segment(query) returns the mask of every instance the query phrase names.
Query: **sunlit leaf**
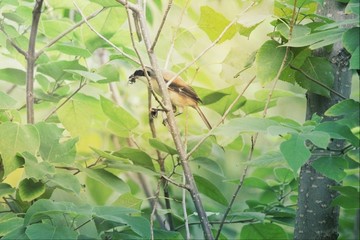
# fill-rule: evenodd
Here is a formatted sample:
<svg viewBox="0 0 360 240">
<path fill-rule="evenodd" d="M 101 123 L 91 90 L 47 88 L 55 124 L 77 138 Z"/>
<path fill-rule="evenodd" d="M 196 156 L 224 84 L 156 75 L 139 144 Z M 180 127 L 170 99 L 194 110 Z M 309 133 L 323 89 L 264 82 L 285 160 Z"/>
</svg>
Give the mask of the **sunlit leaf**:
<svg viewBox="0 0 360 240">
<path fill-rule="evenodd" d="M 25 172 L 27 176 L 27 177 L 32 178 L 39 180 L 43 179 L 48 176 L 55 174 L 55 167 L 48 162 L 42 161 L 44 162 L 39 162 L 36 157 L 32 154 L 28 152 L 24 152 L 20 155 L 25 159 Z"/>
<path fill-rule="evenodd" d="M 1 91 L 0 92 L 0 110 L 7 109 L 14 109 L 16 108 L 15 104 L 16 106 L 17 101 L 13 98 L 5 93 Z"/>
<path fill-rule="evenodd" d="M 328 116 L 342 116 L 344 117 L 337 121 L 337 122 L 345 125 L 349 127 L 349 128 L 353 128 L 359 126 L 360 118 L 360 104 L 359 102 L 352 99 L 347 99 L 336 104 L 329 108 L 325 113 Z"/>
<path fill-rule="evenodd" d="M 47 184 L 55 186 L 65 190 L 71 191 L 77 194 L 79 194 L 80 190 L 80 183 L 77 177 L 70 173 L 64 172 L 62 173 L 57 173 L 51 177 L 50 176 L 49 181 Z"/>
<path fill-rule="evenodd" d="M 273 40 L 269 40 L 264 43 L 260 48 L 257 53 L 256 60 L 256 67 L 257 77 L 262 84 L 266 83 L 274 79 L 278 73 L 285 56 L 286 51 L 285 48 L 281 48 L 279 43 Z"/>
<path fill-rule="evenodd" d="M 131 160 L 135 165 L 138 165 L 143 167 L 154 171 L 155 170 L 151 157 L 145 152 L 141 150 L 133 148 L 123 148 L 120 150 L 115 152 L 114 155 L 119 156 L 123 158 L 127 158 Z"/>
<path fill-rule="evenodd" d="M 220 165 L 215 161 L 211 159 L 202 157 L 198 157 L 200 158 L 196 158 L 190 161 L 191 166 L 193 166 L 192 169 L 199 169 L 203 168 L 211 172 L 220 176 L 224 176 L 223 173 L 223 171 Z"/>
<path fill-rule="evenodd" d="M 52 77 L 55 81 L 64 80 L 74 80 L 73 75 L 72 73 L 66 72 L 64 71 L 67 70 L 79 70 L 86 71 L 87 69 L 78 62 L 78 60 L 69 61 L 61 60 L 57 60 L 59 61 L 55 61 L 49 62 L 39 65 L 38 70 L 41 73 L 48 76 Z"/>
<path fill-rule="evenodd" d="M 0 124 L 0 152 L 4 169 L 4 175 L 7 175 L 23 164 L 22 160 L 16 157 L 16 153 L 21 153 L 27 151 L 34 154 L 38 151 L 40 144 L 40 140 L 39 135 L 35 127 L 31 125 L 21 125 L 14 123 L 8 122 Z"/>
<path fill-rule="evenodd" d="M 78 56 L 82 57 L 87 58 L 91 56 L 91 54 L 87 49 L 77 46 L 64 43 L 65 44 L 57 44 L 52 47 L 47 49 L 47 51 L 58 51 L 64 53 L 68 55 Z"/>
<path fill-rule="evenodd" d="M 230 24 L 230 22 L 225 16 L 208 6 L 202 6 L 200 9 L 200 19 L 198 23 L 198 26 L 207 34 L 211 41 L 213 41 L 219 37 L 219 36 L 225 28 L 226 27 Z M 219 42 L 220 43 L 221 43 L 232 38 L 236 34 L 237 30 L 237 28 L 235 24 L 228 29 Z"/>
<path fill-rule="evenodd" d="M 4 69 L 0 69 L 0 80 L 2 80 L 18 85 L 25 85 L 25 81 L 26 75 L 25 71 L 19 69 L 11 68 L 2 68 Z"/>
</svg>

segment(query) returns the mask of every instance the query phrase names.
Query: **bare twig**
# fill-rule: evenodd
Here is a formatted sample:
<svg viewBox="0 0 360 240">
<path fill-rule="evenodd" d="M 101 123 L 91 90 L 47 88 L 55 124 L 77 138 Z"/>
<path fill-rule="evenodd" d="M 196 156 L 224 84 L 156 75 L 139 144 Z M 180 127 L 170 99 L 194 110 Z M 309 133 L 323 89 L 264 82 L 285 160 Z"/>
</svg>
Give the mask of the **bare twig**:
<svg viewBox="0 0 360 240">
<path fill-rule="evenodd" d="M 21 54 L 25 57 L 27 56 L 27 52 L 23 50 L 20 46 L 18 46 L 12 38 L 10 38 L 3 28 L 3 26 L 0 26 L 0 31 L 3 32 L 5 36 L 12 46 Z"/>
<path fill-rule="evenodd" d="M 241 93 L 237 96 L 224 113 L 222 117 L 216 125 L 210 130 L 207 133 L 202 139 L 198 141 L 196 145 L 187 153 L 187 158 L 190 158 L 192 154 L 196 151 L 207 138 L 212 135 L 215 130 L 219 125 L 223 123 L 227 116 L 230 112 L 234 106 L 236 104 L 246 91 L 254 80 L 255 80 L 256 76 L 254 76 L 246 85 Z"/>
<path fill-rule="evenodd" d="M 183 209 L 184 221 L 186 235 L 186 239 L 189 240 L 191 238 L 189 226 L 189 221 L 187 213 L 186 198 L 186 191 L 184 188 L 182 191 L 182 205 Z M 183 177 L 183 184 L 187 183 L 186 182 L 184 174 Z"/>
<path fill-rule="evenodd" d="M 241 220 L 229 221 L 225 221 L 224 224 L 231 224 L 244 223 L 248 223 L 257 222 L 260 220 L 254 219 L 250 219 L 248 220 Z M 217 224 L 221 224 L 221 221 L 210 221 L 210 224 L 214 225 Z M 192 222 L 187 224 L 190 226 L 193 225 L 200 225 L 200 222 Z M 177 231 L 184 227 L 186 227 L 186 225 L 185 224 L 178 226 L 175 230 Z"/>
<path fill-rule="evenodd" d="M 85 80 L 84 82 L 80 82 L 79 87 L 70 95 L 66 98 L 64 102 L 63 102 L 48 114 L 44 119 L 44 121 L 48 120 L 50 117 L 51 116 L 55 113 L 62 107 L 76 94 L 88 83 Z"/>
<path fill-rule="evenodd" d="M 86 18 L 83 13 L 79 7 L 74 0 L 73 3 L 79 12 L 85 22 L 89 28 L 103 40 L 111 46 L 116 50 L 122 55 L 132 61 L 138 64 L 140 64 L 139 61 L 138 61 L 129 55 L 123 52 L 123 51 L 110 41 L 97 31 L 89 22 Z"/>
<path fill-rule="evenodd" d="M 240 182 L 237 187 L 229 204 L 225 212 L 216 235 L 215 239 L 219 239 L 224 224 L 229 213 L 232 207 L 239 192 L 242 187 L 250 165 L 246 165 L 243 172 L 242 176 L 240 178 Z M 269 94 L 264 108 L 263 115 L 262 117 L 265 118 L 267 114 L 267 111 L 269 107 L 272 96 L 280 76 L 282 72 L 285 67 L 290 50 L 290 48 L 286 46 L 286 50 L 284 58 L 278 71 L 277 74 L 274 79 L 274 83 L 272 88 Z M 251 142 L 252 142 L 250 151 L 249 153 L 248 162 L 252 160 L 255 147 L 258 137 L 258 133 L 255 133 L 252 137 Z M 297 0 L 295 0 L 294 5 L 293 13 L 290 25 L 289 34 L 289 39 L 291 38 L 296 12 L 296 8 L 295 8 Z"/>
<path fill-rule="evenodd" d="M 170 58 L 172 54 L 175 44 L 175 39 L 178 33 L 180 26 L 181 23 L 186 10 L 190 0 L 187 0 L 184 7 L 181 12 L 178 23 L 174 30 L 174 32 L 172 36 L 171 44 L 169 49 L 168 52 L 164 66 L 164 69 L 167 69 L 170 61 Z"/>
<path fill-rule="evenodd" d="M 35 53 L 35 48 L 38 26 L 39 22 L 41 13 L 42 3 L 43 5 L 43 0 L 36 0 L 33 12 L 32 22 L 30 34 L 28 49 L 26 56 L 27 63 L 26 82 L 26 94 L 27 116 L 27 123 L 32 124 L 34 123 L 34 94 L 33 90 L 34 84 L 34 71 L 36 58 Z"/>
<path fill-rule="evenodd" d="M 224 29 L 218 37 L 206 48 L 194 59 L 182 69 L 171 79 L 167 82 L 167 87 L 168 85 L 169 87 L 173 80 L 180 76 L 180 75 L 195 63 L 212 48 L 217 44 L 231 27 L 237 22 L 238 18 L 239 17 L 235 17 Z M 251 7 L 255 5 L 255 2 L 252 2 L 243 12 L 238 15 L 240 15 L 248 11 Z"/>
<path fill-rule="evenodd" d="M 154 205 L 152 206 L 152 210 L 150 220 L 150 225 L 151 239 L 153 240 L 154 238 L 154 228 L 153 230 L 154 222 L 153 224 L 154 215 L 158 215 L 156 213 L 157 208 L 157 204 L 156 203 L 158 202 L 160 191 L 160 187 L 161 181 L 158 181 L 157 188 L 155 195 Z"/>
<path fill-rule="evenodd" d="M 62 38 L 79 27 L 87 21 L 95 17 L 107 8 L 103 8 L 93 13 L 87 17 L 83 18 L 83 20 L 79 21 L 79 22 L 72 26 L 68 29 L 51 40 L 41 49 L 36 53 L 35 57 L 37 58 L 41 55 L 42 55 L 45 50 L 50 47 Z"/>
<path fill-rule="evenodd" d="M 162 175 L 161 178 L 162 178 L 176 186 L 180 188 L 187 189 L 185 190 L 190 190 L 190 186 L 189 186 L 185 184 L 178 183 L 174 181 L 170 178 L 164 175 Z"/>
<path fill-rule="evenodd" d="M 167 9 L 166 9 L 160 25 L 154 40 L 150 49 L 150 52 L 153 52 L 159 37 L 161 32 L 164 25 L 169 12 L 172 5 L 173 0 L 169 0 L 167 7 Z"/>
</svg>

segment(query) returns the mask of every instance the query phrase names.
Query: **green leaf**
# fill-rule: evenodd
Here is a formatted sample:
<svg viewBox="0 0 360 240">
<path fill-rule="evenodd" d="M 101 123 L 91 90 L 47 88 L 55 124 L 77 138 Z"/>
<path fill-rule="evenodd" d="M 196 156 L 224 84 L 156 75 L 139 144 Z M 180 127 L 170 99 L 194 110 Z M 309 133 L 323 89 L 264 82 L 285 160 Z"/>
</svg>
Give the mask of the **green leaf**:
<svg viewBox="0 0 360 240">
<path fill-rule="evenodd" d="M 333 69 L 331 63 L 327 60 L 323 58 L 315 57 L 309 57 L 301 67 L 301 68 L 307 75 L 330 88 L 334 87 L 333 86 L 334 78 Z M 295 77 L 296 82 L 302 87 L 312 92 L 326 97 L 330 97 L 329 91 L 323 87 L 309 79 L 303 74 L 300 72 L 296 72 Z"/>
<path fill-rule="evenodd" d="M 122 180 L 112 173 L 109 172 L 103 169 L 96 169 L 84 168 L 80 170 L 84 172 L 85 172 L 87 176 L 96 180 L 102 183 L 108 187 L 119 193 L 124 193 L 129 192 L 129 186 Z"/>
<path fill-rule="evenodd" d="M 8 214 L 2 213 L 0 219 L 0 236 L 3 236 L 9 233 L 23 225 L 24 220 L 22 217 L 18 217 L 14 214 Z M 18 239 L 17 237 L 16 239 Z"/>
<path fill-rule="evenodd" d="M 16 107 L 17 101 L 13 98 L 5 93 L 1 91 L 0 92 L 0 110 L 7 109 L 15 109 Z"/>
<path fill-rule="evenodd" d="M 230 143 L 240 134 L 245 132 L 249 133 L 256 132 L 266 132 L 269 127 L 279 125 L 276 121 L 271 120 L 262 118 L 246 117 L 242 118 L 238 118 L 232 119 L 223 125 L 220 126 L 213 131 L 216 136 L 218 142 L 222 144 L 226 144 Z"/>
<path fill-rule="evenodd" d="M 292 59 L 291 60 L 289 65 L 285 67 L 280 76 L 280 79 L 284 81 L 289 82 L 294 84 L 295 82 L 295 75 L 297 71 L 296 71 L 290 67 L 290 65 L 295 67 L 299 68 L 303 65 L 307 58 L 311 56 L 312 52 L 309 48 L 294 48 L 290 51 L 294 54 L 294 58 Z"/>
<path fill-rule="evenodd" d="M 310 47 L 311 50 L 315 49 L 318 47 L 322 47 L 336 42 L 340 40 L 341 40 L 342 34 L 347 30 L 344 28 L 340 28 L 338 29 L 334 29 L 318 32 L 303 36 L 301 36 L 292 39 L 287 43 L 282 46 L 297 47 L 311 46 Z M 324 45 L 323 44 L 321 44 L 326 42 L 328 44 Z M 332 40 L 328 42 L 328 39 Z M 314 48 L 313 46 L 318 46 Z"/>
<path fill-rule="evenodd" d="M 329 178 L 336 180 L 338 182 L 340 181 L 348 175 L 344 172 L 344 170 L 347 166 L 347 162 L 344 158 L 338 157 L 321 157 L 317 159 L 311 164 L 315 169 L 318 172 Z"/>
<path fill-rule="evenodd" d="M 122 148 L 122 149 L 114 153 L 117 156 L 119 156 L 123 158 L 127 158 L 131 160 L 135 165 L 138 165 L 151 170 L 154 171 L 155 171 L 154 164 L 153 166 L 152 158 L 145 152 L 141 150 L 132 148 Z"/>
<path fill-rule="evenodd" d="M 273 40 L 269 40 L 264 43 L 260 48 L 257 53 L 256 58 L 256 72 L 257 77 L 262 84 L 264 84 L 274 79 L 278 73 L 278 72 L 285 57 L 286 52 L 285 48 L 279 48 L 280 44 Z"/>
<path fill-rule="evenodd" d="M 65 141 L 61 141 L 62 135 L 64 130 L 59 128 L 56 124 L 40 122 L 35 125 L 40 135 L 41 144 L 40 147 L 40 153 L 43 159 L 43 160 L 55 163 L 65 163 L 70 164 L 74 162 L 76 154 L 76 147 L 75 145 L 78 140 L 76 139 L 70 139 Z"/>
<path fill-rule="evenodd" d="M 73 45 L 72 45 L 65 43 L 63 44 L 59 43 L 50 48 L 47 49 L 47 51 L 58 51 L 67 54 L 67 55 L 78 56 L 85 58 L 87 58 L 91 56 L 91 54 L 87 49 Z"/>
<path fill-rule="evenodd" d="M 336 122 L 328 121 L 326 122 L 320 123 L 319 125 L 315 127 L 315 131 L 319 131 L 325 132 L 329 134 L 331 138 L 338 139 L 344 139 L 346 140 L 355 146 L 359 147 L 359 140 L 351 131 L 347 126 L 339 124 Z"/>
<path fill-rule="evenodd" d="M 48 20 L 44 19 L 39 26 L 39 31 L 44 33 L 48 38 L 54 38 L 58 36 L 67 30 L 71 28 L 73 24 L 70 20 L 69 18 L 60 18 L 60 19 L 53 20 L 55 19 Z M 71 40 L 71 34 L 64 35 L 66 40 Z"/>
<path fill-rule="evenodd" d="M 285 161 L 284 157 L 282 153 L 277 151 L 271 151 L 273 152 L 268 152 L 250 161 L 245 162 L 244 164 L 248 164 L 250 166 L 267 167 L 284 163 Z"/>
<path fill-rule="evenodd" d="M 43 179 L 48 176 L 55 174 L 55 167 L 50 164 L 51 163 L 45 162 L 38 162 L 37 158 L 32 154 L 28 152 L 24 152 L 20 155 L 25 159 L 25 172 L 27 177 L 32 178 L 39 180 Z"/>
<path fill-rule="evenodd" d="M 76 240 L 78 236 L 78 233 L 70 228 L 71 227 L 61 226 L 56 226 L 45 223 L 37 223 L 31 225 L 27 227 L 26 231 L 25 231 L 27 236 L 31 239 L 58 240 Z"/>
<path fill-rule="evenodd" d="M 66 80 L 76 80 L 73 78 L 73 74 L 69 73 L 64 70 L 80 70 L 85 71 L 87 70 L 84 66 L 80 65 L 78 60 L 68 61 L 62 60 L 58 60 L 60 61 L 54 61 L 45 63 L 38 66 L 38 71 L 43 74 L 52 77 L 55 81 Z"/>
<path fill-rule="evenodd" d="M 325 113 L 325 115 L 330 116 L 342 116 L 344 117 L 336 122 L 343 124 L 347 126 L 351 129 L 359 126 L 360 118 L 360 103 L 357 101 L 352 100 L 354 99 L 348 99 L 343 101 L 342 101 L 330 107 Z"/>
<path fill-rule="evenodd" d="M 96 31 L 109 40 L 113 37 L 122 26 L 125 21 L 126 21 L 127 17 L 125 8 L 117 7 L 111 7 L 103 11 L 95 18 L 91 20 L 91 25 Z M 109 46 L 104 40 L 99 40 L 99 36 L 93 31 L 84 23 L 77 31 L 80 37 L 82 42 L 91 53 L 95 50 L 99 48 Z M 90 15 L 94 10 L 94 6 L 86 9 Z"/>
<path fill-rule="evenodd" d="M 277 180 L 282 183 L 288 183 L 294 179 L 294 175 L 292 171 L 287 168 L 279 167 L 274 169 L 274 174 Z"/>
<path fill-rule="evenodd" d="M 141 210 L 141 207 L 143 200 L 136 197 L 129 192 L 129 193 L 122 194 L 117 200 L 113 202 L 114 207 L 115 206 L 119 206 L 134 209 Z"/>
<path fill-rule="evenodd" d="M 360 69 L 360 47 L 357 47 L 351 57 L 350 62 L 350 68 L 348 69 Z"/>
<path fill-rule="evenodd" d="M 221 14 L 210 7 L 206 6 L 202 6 L 200 9 L 200 19 L 198 23 L 199 28 L 201 29 L 207 34 L 211 41 L 213 41 L 219 37 L 219 36 L 225 28 L 227 26 L 230 24 L 230 21 Z M 228 29 L 219 42 L 220 43 L 233 38 L 237 31 L 237 28 L 235 24 Z"/>
<path fill-rule="evenodd" d="M 338 196 L 333 200 L 331 205 L 334 206 L 338 205 L 346 209 L 359 209 L 360 205 L 359 197 L 360 195 L 359 190 L 354 187 L 350 186 L 334 186 L 330 189 L 336 190 L 342 194 Z"/>
<path fill-rule="evenodd" d="M 308 35 L 311 31 L 312 30 L 308 27 L 304 25 L 294 25 L 292 31 L 292 38 L 302 37 L 303 36 Z M 277 30 L 279 31 L 281 35 L 287 39 L 289 39 L 289 26 L 283 23 L 281 23 L 277 25 Z"/>
<path fill-rule="evenodd" d="M 128 135 L 130 131 L 137 127 L 139 123 L 138 122 L 133 116 L 124 109 L 121 107 L 116 105 L 111 101 L 101 96 L 100 99 L 101 106 L 103 111 L 107 117 L 111 120 L 114 125 L 118 127 L 119 132 L 115 132 L 123 136 L 123 134 Z"/>
<path fill-rule="evenodd" d="M 120 161 L 126 163 L 131 163 L 131 161 L 130 161 L 126 158 L 120 157 L 115 155 L 113 151 L 113 153 L 106 152 L 95 148 L 90 147 L 92 150 L 100 156 L 104 158 L 109 160 Z"/>
<path fill-rule="evenodd" d="M 11 194 L 14 193 L 15 189 L 11 187 L 12 186 L 6 183 L 0 183 L 0 197 L 3 197 Z"/>
<path fill-rule="evenodd" d="M 153 138 L 148 140 L 151 146 L 160 151 L 167 153 L 171 155 L 175 155 L 177 154 L 177 150 L 170 146 L 164 143 L 157 139 Z"/>
<path fill-rule="evenodd" d="M 96 72 L 98 74 L 106 78 L 104 80 L 100 80 L 96 83 L 103 83 L 116 82 L 120 80 L 119 71 L 118 66 L 110 64 L 104 64 L 104 65 L 97 69 Z"/>
<path fill-rule="evenodd" d="M 330 141 L 330 136 L 328 133 L 321 131 L 317 131 L 315 130 L 308 133 L 305 133 L 301 134 L 303 137 L 309 140 L 315 145 L 321 148 L 323 148 L 325 149 L 328 145 Z"/>
<path fill-rule="evenodd" d="M 206 179 L 200 176 L 196 175 L 194 175 L 194 178 L 200 193 L 203 194 L 213 200 L 225 206 L 229 205 L 228 204 L 228 202 L 224 195 L 222 193 L 213 183 Z"/>
<path fill-rule="evenodd" d="M 223 171 L 220 165 L 215 161 L 211 159 L 203 157 L 199 157 L 190 161 L 190 163 L 192 167 L 192 169 L 199 169 L 203 168 L 211 172 L 220 176 L 224 176 L 223 173 Z"/>
<path fill-rule="evenodd" d="M 233 221 L 247 220 L 251 220 L 254 219 L 259 221 L 262 222 L 265 220 L 266 215 L 264 213 L 258 212 L 234 212 L 228 215 L 232 220 Z"/>
<path fill-rule="evenodd" d="M 301 136 L 297 134 L 291 134 L 291 138 L 288 140 L 281 143 L 280 148 L 281 151 L 289 165 L 293 170 L 295 172 L 310 158 L 311 154 L 308 148 L 306 147 L 305 142 L 306 139 Z"/>
<path fill-rule="evenodd" d="M 264 21 L 261 21 L 251 26 L 248 26 L 248 27 L 239 23 L 237 25 L 239 34 L 245 36 L 245 37 L 249 37 L 253 30 L 254 30 Z"/>
<path fill-rule="evenodd" d="M 134 209 L 126 208 L 118 206 L 96 206 L 92 208 L 92 215 L 106 220 L 123 223 L 124 221 L 125 220 L 121 217 L 128 215 L 129 214 L 139 213 L 139 211 Z"/>
<path fill-rule="evenodd" d="M 104 7 L 119 7 L 120 5 L 119 3 L 115 2 L 112 0 L 90 0 L 90 2 L 93 2 L 98 4 Z"/>
<path fill-rule="evenodd" d="M 104 164 L 106 164 L 108 168 L 112 168 L 121 170 L 122 171 L 135 172 L 152 176 L 157 176 L 160 174 L 155 171 L 150 170 L 139 165 L 127 164 L 125 164 L 122 162 L 111 160 L 106 160 L 105 159 Z"/>
<path fill-rule="evenodd" d="M 0 80 L 2 80 L 18 85 L 25 85 L 26 81 L 26 75 L 25 71 L 19 69 L 11 68 L 2 68 L 4 69 L 0 69 Z"/>
<path fill-rule="evenodd" d="M 18 158 L 16 158 L 16 154 L 21 152 L 27 151 L 34 154 L 38 151 L 40 144 L 39 134 L 34 126 L 30 125 L 20 125 L 16 123 L 6 122 L 0 125 L 0 152 L 4 169 L 4 175 L 6 176 L 24 163 Z"/>
<path fill-rule="evenodd" d="M 79 181 L 77 177 L 76 177 L 72 174 L 65 172 L 62 173 L 57 173 L 51 177 L 49 178 L 49 182 L 46 184 L 53 186 L 66 190 L 71 191 L 79 195 L 81 186 Z"/>
<path fill-rule="evenodd" d="M 43 219 L 48 219 L 57 214 L 65 215 L 63 214 L 69 214 L 75 217 L 80 216 L 85 216 L 90 218 L 93 210 L 90 205 L 84 205 L 78 206 L 71 202 L 56 202 L 52 200 L 48 199 L 40 199 L 30 206 L 28 210 L 25 215 L 24 222 L 25 225 L 29 225 L 40 221 Z"/>
<path fill-rule="evenodd" d="M 197 87 L 194 87 L 194 88 L 201 98 L 204 105 L 209 108 L 212 109 L 221 115 L 223 115 L 225 112 L 233 102 L 238 96 L 239 94 L 234 86 L 233 86 L 226 88 L 215 91 L 209 89 Z M 245 97 L 241 97 L 231 110 L 230 113 L 232 113 L 237 110 L 242 106 L 244 105 L 246 101 Z"/>
<path fill-rule="evenodd" d="M 96 73 L 91 72 L 87 71 L 79 70 L 66 70 L 66 69 L 63 71 L 68 72 L 77 75 L 78 75 L 87 80 L 89 80 L 93 82 L 98 82 L 98 81 L 106 79 L 106 78 Z"/>
<path fill-rule="evenodd" d="M 96 180 L 92 178 L 88 177 L 86 177 L 85 181 L 86 191 L 94 202 L 97 205 L 101 206 L 106 205 L 110 197 L 114 192 L 111 188 Z"/>
<path fill-rule="evenodd" d="M 259 178 L 253 177 L 249 177 L 245 178 L 243 185 L 244 186 L 251 188 L 257 188 L 265 190 L 271 190 L 271 187 L 263 180 Z"/>
<path fill-rule="evenodd" d="M 20 198 L 24 201 L 31 201 L 42 195 L 45 191 L 45 186 L 42 182 L 38 181 L 35 182 L 33 179 L 30 179 L 26 178 L 28 179 L 23 179 L 19 184 L 19 185 L 18 189 Z"/>
<path fill-rule="evenodd" d="M 256 223 L 252 224 L 249 224 L 242 227 L 240 234 L 240 239 L 250 239 L 254 240 L 259 239 L 263 239 L 261 240 L 268 239 L 270 240 L 275 239 L 288 239 L 288 237 L 284 229 L 277 225 L 272 223 Z"/>
</svg>

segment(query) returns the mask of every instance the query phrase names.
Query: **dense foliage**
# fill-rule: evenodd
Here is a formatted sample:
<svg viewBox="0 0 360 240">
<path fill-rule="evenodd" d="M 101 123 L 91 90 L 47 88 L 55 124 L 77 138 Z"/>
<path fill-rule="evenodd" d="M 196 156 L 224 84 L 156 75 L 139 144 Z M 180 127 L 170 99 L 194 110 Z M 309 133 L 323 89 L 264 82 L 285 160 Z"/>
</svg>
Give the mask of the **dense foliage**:
<svg viewBox="0 0 360 240">
<path fill-rule="evenodd" d="M 197 212 L 188 193 L 178 152 L 160 111 L 156 119 L 150 117 L 149 108 L 159 106 L 155 100 L 149 101 L 147 87 L 141 83 L 128 85 L 128 76 L 140 67 L 139 59 L 149 66 L 146 49 L 136 34 L 136 18 L 122 1 L 106 0 L 47 1 L 3 0 L 0 4 L 0 167 L 1 184 L 0 236 L 5 239 L 148 239 L 152 237 L 162 239 L 202 238 L 203 234 Z M 164 25 L 153 49 L 161 67 L 177 72 L 192 85 L 203 101 L 202 108 L 214 127 L 210 132 L 192 109 L 186 109 L 176 119 L 200 196 L 214 235 L 226 239 L 240 238 L 245 239 L 292 239 L 295 220 L 299 169 L 309 158 L 313 149 L 326 149 L 333 139 L 343 139 L 347 145 L 335 156 L 320 156 L 312 165 L 319 173 L 340 183 L 336 188 L 340 195 L 331 204 L 340 206 L 340 239 L 352 239 L 356 211 L 359 207 L 359 94 L 358 90 L 359 50 L 359 1 L 345 1 L 345 12 L 356 17 L 335 23 L 330 17 L 315 14 L 321 0 L 231 1 L 173 1 L 147 0 L 145 10 L 152 43 L 163 20 Z M 323 122 L 323 116 L 314 115 L 311 120 L 305 121 L 305 91 L 328 97 L 342 95 L 332 90 L 334 78 L 333 66 L 327 59 L 314 56 L 312 51 L 342 43 L 349 55 L 349 69 L 354 70 L 352 98 L 343 100 L 326 111 L 326 116 L 339 117 L 337 121 Z M 36 5 L 42 2 L 36 38 L 31 37 Z M 28 64 L 34 59 L 34 90 L 28 89 L 32 74 Z M 29 110 L 29 94 L 34 96 L 34 111 Z M 31 54 L 31 39 L 35 40 L 35 52 Z"/>
</svg>

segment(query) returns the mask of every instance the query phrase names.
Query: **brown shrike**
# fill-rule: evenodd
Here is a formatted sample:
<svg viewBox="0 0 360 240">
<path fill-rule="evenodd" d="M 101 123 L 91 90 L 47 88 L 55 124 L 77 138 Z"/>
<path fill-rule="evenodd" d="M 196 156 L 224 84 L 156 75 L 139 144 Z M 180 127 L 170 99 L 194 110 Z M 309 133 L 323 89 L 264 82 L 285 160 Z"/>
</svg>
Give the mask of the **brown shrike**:
<svg viewBox="0 0 360 240">
<path fill-rule="evenodd" d="M 209 130 L 212 128 L 209 122 L 199 107 L 199 103 L 203 103 L 199 97 L 192 87 L 187 84 L 179 75 L 174 79 L 173 79 L 176 75 L 175 73 L 168 71 L 162 71 L 162 76 L 167 84 L 171 79 L 172 81 L 168 87 L 170 99 L 173 106 L 176 111 L 176 107 L 181 107 L 189 106 L 193 108 L 197 111 Z M 156 80 L 155 72 L 149 67 L 144 67 L 151 82 L 151 85 L 153 89 L 157 94 L 161 95 L 160 89 L 158 84 Z M 137 79 L 146 77 L 143 69 L 139 69 L 134 72 L 129 78 L 129 83 L 134 83 Z"/>
</svg>

